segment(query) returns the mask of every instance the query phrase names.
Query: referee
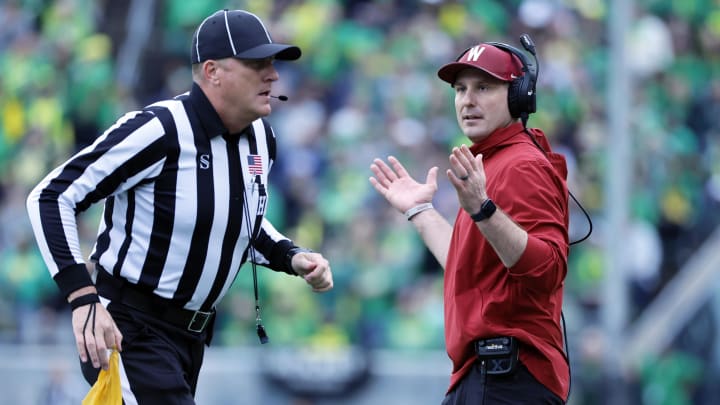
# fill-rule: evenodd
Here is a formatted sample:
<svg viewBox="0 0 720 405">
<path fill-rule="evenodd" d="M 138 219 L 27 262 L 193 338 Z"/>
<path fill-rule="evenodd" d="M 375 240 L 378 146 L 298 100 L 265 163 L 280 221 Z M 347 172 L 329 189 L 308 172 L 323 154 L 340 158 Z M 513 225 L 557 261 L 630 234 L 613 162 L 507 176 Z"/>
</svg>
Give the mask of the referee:
<svg viewBox="0 0 720 405">
<path fill-rule="evenodd" d="M 333 285 L 329 263 L 322 255 L 297 246 L 265 220 L 268 175 L 276 156 L 276 140 L 271 126 L 262 118 L 270 114 L 272 83 L 280 79 L 273 60 L 297 60 L 302 53 L 297 46 L 274 43 L 262 21 L 254 14 L 241 10 L 219 10 L 205 19 L 194 32 L 191 51 L 193 85 L 189 92 L 124 115 L 89 146 L 52 171 L 33 189 L 26 202 L 37 242 L 51 274 L 72 308 L 72 323 L 83 372 L 90 385 L 95 382 L 100 367 L 108 369 L 107 349 L 114 347 L 121 351 L 121 380 L 125 404 L 192 404 L 205 347 L 211 340 L 216 306 L 233 282 L 242 264 L 248 260 L 264 267 L 302 277 L 317 292 L 329 291 Z M 76 214 L 103 200 L 104 211 L 88 267 L 80 251 Z M 261 326 L 256 296 L 260 340 L 267 339 Z"/>
</svg>

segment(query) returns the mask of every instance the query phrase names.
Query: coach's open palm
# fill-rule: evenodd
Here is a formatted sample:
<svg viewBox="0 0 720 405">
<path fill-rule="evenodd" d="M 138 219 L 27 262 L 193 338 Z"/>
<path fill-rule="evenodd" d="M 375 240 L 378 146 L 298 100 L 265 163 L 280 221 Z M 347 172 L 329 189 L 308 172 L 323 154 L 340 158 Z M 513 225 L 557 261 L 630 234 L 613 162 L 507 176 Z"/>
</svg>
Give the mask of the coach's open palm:
<svg viewBox="0 0 720 405">
<path fill-rule="evenodd" d="M 369 177 L 370 182 L 377 191 L 386 198 L 391 205 L 403 213 L 409 209 L 423 203 L 428 203 L 432 201 L 434 195 L 438 188 L 437 183 L 437 167 L 433 167 L 428 171 L 425 183 L 419 183 L 410 176 L 404 166 L 394 156 L 388 156 L 389 165 L 380 159 L 375 158 L 370 168 L 376 177 Z"/>
</svg>

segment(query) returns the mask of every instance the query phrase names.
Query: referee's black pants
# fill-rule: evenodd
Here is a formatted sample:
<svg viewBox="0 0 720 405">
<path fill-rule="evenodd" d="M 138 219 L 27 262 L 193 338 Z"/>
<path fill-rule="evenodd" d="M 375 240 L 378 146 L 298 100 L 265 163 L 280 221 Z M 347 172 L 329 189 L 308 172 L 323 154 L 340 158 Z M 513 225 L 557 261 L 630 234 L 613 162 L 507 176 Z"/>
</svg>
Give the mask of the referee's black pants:
<svg viewBox="0 0 720 405">
<path fill-rule="evenodd" d="M 535 379 L 523 364 L 519 363 L 516 370 L 512 374 L 504 375 L 489 375 L 483 369 L 484 365 L 478 360 L 471 370 L 443 400 L 442 405 L 538 405 L 542 404 L 555 405 L 561 405 L 565 402 Z"/>
<path fill-rule="evenodd" d="M 129 384 L 129 393 L 123 380 L 123 393 L 124 403 L 176 405 L 186 405 L 195 404 L 194 398 L 200 369 L 202 364 L 207 333 L 214 326 L 209 324 L 203 333 L 194 333 L 161 320 L 119 303 L 111 302 L 107 308 L 123 336 L 121 358 L 121 376 L 125 375 Z M 97 379 L 100 370 L 92 367 L 92 362 L 81 363 L 81 369 L 86 380 L 92 385 Z"/>
</svg>

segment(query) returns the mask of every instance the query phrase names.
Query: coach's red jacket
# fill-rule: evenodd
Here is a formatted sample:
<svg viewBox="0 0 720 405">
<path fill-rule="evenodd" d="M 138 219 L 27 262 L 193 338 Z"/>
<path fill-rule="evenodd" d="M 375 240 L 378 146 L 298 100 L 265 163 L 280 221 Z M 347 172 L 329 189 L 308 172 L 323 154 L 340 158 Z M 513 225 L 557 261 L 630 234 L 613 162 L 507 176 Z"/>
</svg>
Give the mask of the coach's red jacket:
<svg viewBox="0 0 720 405">
<path fill-rule="evenodd" d="M 561 398 L 567 399 L 569 387 L 569 367 L 563 349 L 563 337 L 560 323 L 564 280 L 567 272 L 568 240 L 568 191 L 566 183 L 567 169 L 564 157 L 551 151 L 543 132 L 535 129 L 531 131 L 546 152 L 541 151 L 523 130 L 522 124 L 518 123 L 497 131 L 471 148 L 474 154 L 482 153 L 489 197 L 529 234 L 527 248 L 513 268 L 506 268 L 465 210 L 460 209 L 456 219 L 447 259 L 444 284 L 446 347 L 454 366 L 448 393 L 467 374 L 475 359 L 473 342 L 480 338 L 499 336 L 514 336 L 521 342 L 520 360 L 537 380 Z"/>
</svg>

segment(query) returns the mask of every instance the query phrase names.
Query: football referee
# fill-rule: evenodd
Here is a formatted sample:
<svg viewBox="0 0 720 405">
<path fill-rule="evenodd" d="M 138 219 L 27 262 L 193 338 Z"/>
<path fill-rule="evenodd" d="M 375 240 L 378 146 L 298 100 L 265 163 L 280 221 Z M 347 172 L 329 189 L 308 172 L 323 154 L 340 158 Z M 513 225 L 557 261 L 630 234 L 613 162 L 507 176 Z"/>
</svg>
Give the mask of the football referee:
<svg viewBox="0 0 720 405">
<path fill-rule="evenodd" d="M 329 262 L 320 254 L 297 246 L 265 220 L 268 175 L 276 157 L 276 137 L 265 118 L 271 113 L 270 97 L 273 83 L 279 79 L 274 60 L 297 60 L 302 54 L 297 46 L 274 43 L 262 21 L 256 15 L 242 10 L 219 10 L 205 19 L 197 28 L 192 39 L 191 55 L 193 84 L 189 92 L 124 115 L 92 143 L 47 175 L 28 196 L 27 207 L 37 242 L 51 274 L 72 308 L 72 324 L 84 376 L 93 385 L 100 368 L 108 368 L 108 349 L 114 347 L 121 351 L 120 371 L 125 404 L 192 404 L 205 347 L 211 340 L 216 306 L 233 282 L 243 262 L 249 261 L 270 269 L 300 276 L 318 293 L 334 287 Z M 104 201 L 104 211 L 88 266 L 81 255 L 76 215 L 99 201 Z M 261 340 L 267 339 L 261 324 L 256 296 L 257 326 Z"/>
</svg>

